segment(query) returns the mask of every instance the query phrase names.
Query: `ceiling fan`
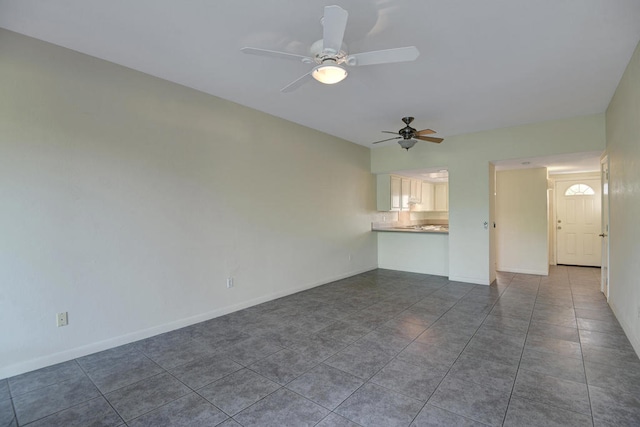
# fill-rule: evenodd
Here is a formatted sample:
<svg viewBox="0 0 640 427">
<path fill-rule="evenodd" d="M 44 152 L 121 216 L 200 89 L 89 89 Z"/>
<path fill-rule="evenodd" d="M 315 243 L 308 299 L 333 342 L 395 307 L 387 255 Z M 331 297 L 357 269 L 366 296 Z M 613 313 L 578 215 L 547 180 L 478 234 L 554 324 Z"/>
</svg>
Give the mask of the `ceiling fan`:
<svg viewBox="0 0 640 427">
<path fill-rule="evenodd" d="M 323 27 L 323 38 L 313 43 L 310 48 L 310 56 L 304 56 L 290 53 L 251 47 L 245 47 L 240 50 L 244 53 L 287 59 L 298 60 L 306 64 L 316 64 L 312 70 L 283 88 L 280 92 L 291 92 L 312 78 L 324 84 L 335 84 L 345 79 L 348 74 L 345 66 L 361 66 L 377 64 L 411 61 L 415 60 L 419 55 L 418 49 L 414 46 L 405 47 L 359 53 L 349 54 L 343 39 L 349 12 L 336 5 L 324 7 L 324 16 L 321 20 Z"/>
<path fill-rule="evenodd" d="M 444 139 L 440 138 L 425 136 L 436 133 L 434 130 L 426 129 L 418 131 L 410 125 L 414 119 L 414 117 L 405 117 L 401 119 L 406 125 L 405 127 L 396 132 L 390 131 L 381 131 L 384 133 L 398 134 L 399 136 L 374 142 L 373 144 L 379 143 L 396 139 L 399 139 L 398 143 L 402 146 L 401 147 L 407 150 L 414 146 L 418 140 L 439 143 Z"/>
</svg>

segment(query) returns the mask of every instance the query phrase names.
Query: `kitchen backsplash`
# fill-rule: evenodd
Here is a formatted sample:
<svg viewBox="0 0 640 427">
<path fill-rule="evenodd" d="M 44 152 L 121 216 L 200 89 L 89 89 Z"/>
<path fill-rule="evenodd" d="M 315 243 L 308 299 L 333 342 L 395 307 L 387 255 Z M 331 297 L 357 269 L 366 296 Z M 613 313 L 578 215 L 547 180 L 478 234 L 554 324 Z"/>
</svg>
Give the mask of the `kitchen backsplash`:
<svg viewBox="0 0 640 427">
<path fill-rule="evenodd" d="M 447 220 L 448 222 L 449 216 L 449 212 L 442 212 L 425 211 L 421 212 L 410 212 L 410 220 Z"/>
<path fill-rule="evenodd" d="M 371 221 L 374 223 L 394 223 L 398 222 L 398 216 L 401 212 L 376 212 L 371 216 Z"/>
<path fill-rule="evenodd" d="M 415 225 L 448 225 L 448 212 L 412 212 L 407 211 L 403 212 L 378 212 L 372 215 L 372 228 L 378 228 Z"/>
</svg>

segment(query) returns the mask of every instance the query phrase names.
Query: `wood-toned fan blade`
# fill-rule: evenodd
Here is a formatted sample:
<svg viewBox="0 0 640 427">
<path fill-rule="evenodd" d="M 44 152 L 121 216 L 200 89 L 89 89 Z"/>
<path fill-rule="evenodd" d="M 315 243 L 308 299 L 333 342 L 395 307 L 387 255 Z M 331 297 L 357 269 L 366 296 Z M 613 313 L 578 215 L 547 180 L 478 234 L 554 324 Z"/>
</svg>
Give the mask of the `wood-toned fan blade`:
<svg viewBox="0 0 640 427">
<path fill-rule="evenodd" d="M 396 138 L 391 138 L 379 141 L 374 142 L 371 144 L 375 144 L 388 141 L 397 139 L 401 139 L 403 137 L 394 137 Z"/>
<path fill-rule="evenodd" d="M 284 52 L 268 50 L 264 49 L 248 47 L 244 47 L 240 50 L 246 54 L 250 54 L 262 56 L 272 57 L 284 59 L 294 60 L 298 60 L 302 62 L 309 63 L 313 62 L 313 59 L 305 56 Z"/>
<path fill-rule="evenodd" d="M 415 60 L 420 55 L 418 50 L 414 45 L 409 47 L 397 48 L 392 49 L 366 52 L 349 55 L 346 62 L 350 65 L 361 66 L 386 63 L 402 62 Z"/>
<path fill-rule="evenodd" d="M 396 131 L 381 131 L 382 133 L 397 134 L 399 133 Z"/>
<path fill-rule="evenodd" d="M 323 25 L 323 50 L 329 50 L 336 53 L 340 51 L 348 18 L 348 12 L 340 7 L 335 5 L 331 6 L 326 6 L 324 10 Z"/>
<path fill-rule="evenodd" d="M 422 136 L 415 136 L 414 139 L 436 143 L 439 143 L 443 141 L 445 139 L 439 138 L 430 137 Z"/>
<path fill-rule="evenodd" d="M 432 134 L 437 133 L 433 130 L 429 129 L 425 129 L 423 130 L 417 131 L 416 134 L 418 136 L 423 136 Z"/>
<path fill-rule="evenodd" d="M 311 72 L 308 73 L 302 76 L 288 85 L 281 89 L 281 92 L 285 93 L 294 91 L 296 89 L 308 81 L 312 78 L 311 73 Z"/>
</svg>

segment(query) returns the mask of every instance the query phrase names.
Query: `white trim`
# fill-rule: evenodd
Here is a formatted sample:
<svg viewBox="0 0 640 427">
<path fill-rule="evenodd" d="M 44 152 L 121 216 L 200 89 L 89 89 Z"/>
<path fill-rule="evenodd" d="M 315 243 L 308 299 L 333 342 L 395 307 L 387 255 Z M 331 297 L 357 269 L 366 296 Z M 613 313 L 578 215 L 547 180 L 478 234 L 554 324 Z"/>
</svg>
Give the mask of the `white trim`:
<svg viewBox="0 0 640 427">
<path fill-rule="evenodd" d="M 548 219 L 552 223 L 548 224 L 549 230 L 548 242 L 549 246 L 548 250 L 550 255 L 548 260 L 550 265 L 557 265 L 557 252 L 556 235 L 557 231 L 556 226 L 557 222 L 556 213 L 556 184 L 554 178 L 548 178 L 547 200 L 548 206 Z"/>
<path fill-rule="evenodd" d="M 71 360 L 101 351 L 147 338 L 218 317 L 246 308 L 299 292 L 349 277 L 369 271 L 377 269 L 377 265 L 363 269 L 332 277 L 321 281 L 305 284 L 301 286 L 269 294 L 226 307 L 150 328 L 93 343 L 7 366 L 0 368 L 0 378 L 6 378 L 45 367 Z"/>
<path fill-rule="evenodd" d="M 535 270 L 516 268 L 512 268 L 503 266 L 499 266 L 498 271 L 514 273 L 527 274 L 535 275 L 548 276 L 549 273 L 548 270 Z"/>
<path fill-rule="evenodd" d="M 617 319 L 635 351 L 639 358 L 640 356 L 640 337 L 635 336 L 633 333 L 633 327 L 626 322 L 623 316 L 618 316 L 618 310 L 614 304 L 609 300 L 609 305 L 614 314 Z"/>
<path fill-rule="evenodd" d="M 601 256 L 603 260 L 606 256 L 606 290 L 605 287 L 605 280 L 604 282 L 605 273 L 601 271 L 601 284 L 600 288 L 608 302 L 609 301 L 610 287 L 610 240 L 609 236 L 610 224 L 609 170 L 609 160 L 608 155 L 605 151 L 600 159 L 600 174 L 601 202 L 601 233 L 606 233 L 606 250 L 605 247 L 605 241 L 602 242 L 602 251 Z M 603 166 L 606 166 L 606 174 L 607 192 L 605 195 L 604 186 L 605 181 L 603 178 Z M 604 203 L 606 199 L 606 225 L 605 222 L 605 210 Z M 601 261 L 601 269 L 603 264 Z"/>
<path fill-rule="evenodd" d="M 490 283 L 488 279 L 484 279 L 475 277 L 457 276 L 451 276 L 450 274 L 449 279 L 451 281 L 455 281 L 469 283 L 483 285 L 490 285 Z"/>
<path fill-rule="evenodd" d="M 555 181 L 577 181 L 585 179 L 600 179 L 600 171 L 593 172 L 579 173 L 555 174 L 549 174 L 549 178 Z"/>
</svg>

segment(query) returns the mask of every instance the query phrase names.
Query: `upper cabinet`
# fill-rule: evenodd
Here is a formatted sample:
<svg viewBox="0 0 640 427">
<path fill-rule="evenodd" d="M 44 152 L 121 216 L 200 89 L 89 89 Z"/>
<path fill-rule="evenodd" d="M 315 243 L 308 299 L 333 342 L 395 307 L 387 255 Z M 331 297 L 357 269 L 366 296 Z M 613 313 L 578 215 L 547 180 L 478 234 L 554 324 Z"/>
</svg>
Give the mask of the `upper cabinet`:
<svg viewBox="0 0 640 427">
<path fill-rule="evenodd" d="M 421 203 L 415 205 L 412 211 L 439 211 L 443 212 L 448 211 L 448 183 L 431 183 L 426 181 L 422 183 L 422 194 Z"/>
<path fill-rule="evenodd" d="M 422 199 L 422 181 L 394 175 L 386 174 L 377 174 L 377 211 L 409 211 L 412 205 L 419 203 Z"/>
<path fill-rule="evenodd" d="M 409 178 L 401 178 L 401 211 L 406 211 L 410 210 L 410 201 L 411 181 Z"/>
<path fill-rule="evenodd" d="M 448 200 L 448 183 L 435 183 L 434 186 L 434 211 L 449 211 Z"/>
<path fill-rule="evenodd" d="M 423 182 L 421 180 L 413 179 L 410 182 L 410 188 L 411 186 L 410 195 L 410 203 L 416 204 L 422 202 L 422 186 Z"/>
<path fill-rule="evenodd" d="M 434 184 L 426 181 L 422 183 L 421 190 L 421 203 L 414 205 L 414 211 L 434 211 Z"/>
<path fill-rule="evenodd" d="M 380 210 L 392 210 L 397 211 L 401 210 L 402 204 L 402 185 L 401 178 L 397 176 L 389 176 L 388 179 L 390 182 L 390 192 L 385 192 L 382 199 L 386 198 L 390 193 L 391 200 L 391 204 L 389 209 L 377 209 Z"/>
</svg>

